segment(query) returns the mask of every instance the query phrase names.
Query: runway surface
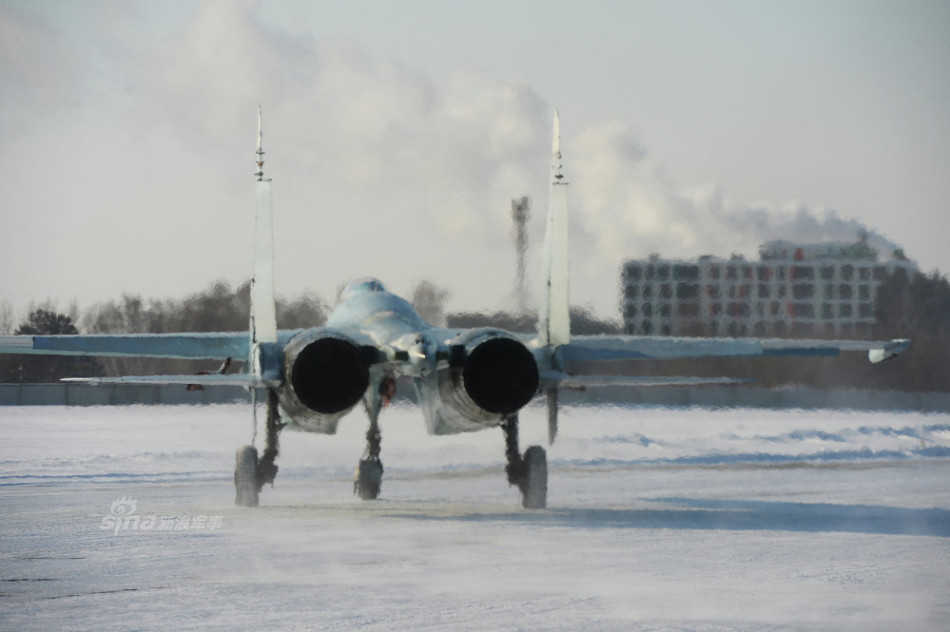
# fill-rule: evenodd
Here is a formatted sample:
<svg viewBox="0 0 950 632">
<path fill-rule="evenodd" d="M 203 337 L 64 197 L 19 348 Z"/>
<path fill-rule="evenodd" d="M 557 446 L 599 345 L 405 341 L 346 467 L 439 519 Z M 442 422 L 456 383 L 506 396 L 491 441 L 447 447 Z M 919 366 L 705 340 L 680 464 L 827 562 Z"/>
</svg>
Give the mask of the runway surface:
<svg viewBox="0 0 950 632">
<path fill-rule="evenodd" d="M 352 496 L 352 470 L 361 453 L 365 423 L 358 411 L 343 421 L 335 438 L 284 432 L 276 485 L 263 491 L 259 509 L 233 508 L 233 454 L 251 435 L 248 407 L 0 407 L 0 630 L 155 630 L 159 629 L 308 630 L 939 630 L 950 620 L 950 415 L 848 413 L 837 411 L 701 410 L 569 408 L 563 411 L 560 438 L 549 450 L 549 509 L 525 512 L 503 476 L 503 436 L 496 430 L 455 437 L 427 437 L 419 413 L 410 407 L 386 410 L 381 418 L 386 475 L 380 501 L 363 503 Z M 543 408 L 535 407 L 523 415 L 522 446 L 544 441 Z"/>
</svg>

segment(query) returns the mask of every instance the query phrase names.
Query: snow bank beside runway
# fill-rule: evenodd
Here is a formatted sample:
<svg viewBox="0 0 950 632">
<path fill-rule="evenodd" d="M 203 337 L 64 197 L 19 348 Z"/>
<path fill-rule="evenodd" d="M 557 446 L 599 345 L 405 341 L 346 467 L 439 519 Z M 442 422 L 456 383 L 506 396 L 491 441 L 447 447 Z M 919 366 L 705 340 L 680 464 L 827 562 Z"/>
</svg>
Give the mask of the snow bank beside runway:
<svg viewBox="0 0 950 632">
<path fill-rule="evenodd" d="M 255 510 L 233 508 L 233 450 L 250 436 L 249 412 L 245 406 L 200 407 L 0 408 L 0 630 L 228 629 L 233 630 L 631 630 L 921 630 L 941 629 L 950 615 L 950 458 L 950 416 L 936 415 L 744 410 L 565 409 L 558 441 L 551 450 L 550 509 L 525 512 L 504 478 L 501 431 L 428 438 L 417 410 L 395 408 L 382 417 L 386 471 L 381 501 L 365 503 L 352 497 L 352 470 L 362 450 L 364 423 L 359 414 L 345 420 L 337 437 L 284 433 L 279 476 Z M 541 407 L 524 413 L 523 444 L 544 442 L 547 428 Z M 141 517 L 126 529 L 102 523 L 121 514 Z"/>
<path fill-rule="evenodd" d="M 901 461 L 950 458 L 950 415 L 863 413 L 836 411 L 778 411 L 755 409 L 660 409 L 567 407 L 562 410 L 559 440 L 548 450 L 552 468 L 606 467 L 660 465 L 819 464 Z M 52 483 L 73 478 L 94 481 L 204 480 L 232 475 L 234 449 L 250 441 L 251 429 L 248 405 L 213 405 L 194 407 L 165 406 L 0 408 L 0 485 L 42 481 Z M 382 414 L 383 458 L 388 472 L 456 471 L 501 466 L 505 460 L 500 429 L 447 437 L 428 437 L 417 409 L 398 405 Z M 358 410 L 344 420 L 336 437 L 285 431 L 281 439 L 280 476 L 350 475 L 362 450 L 365 422 Z M 547 443 L 543 408 L 532 406 L 522 414 L 522 446 Z"/>
</svg>

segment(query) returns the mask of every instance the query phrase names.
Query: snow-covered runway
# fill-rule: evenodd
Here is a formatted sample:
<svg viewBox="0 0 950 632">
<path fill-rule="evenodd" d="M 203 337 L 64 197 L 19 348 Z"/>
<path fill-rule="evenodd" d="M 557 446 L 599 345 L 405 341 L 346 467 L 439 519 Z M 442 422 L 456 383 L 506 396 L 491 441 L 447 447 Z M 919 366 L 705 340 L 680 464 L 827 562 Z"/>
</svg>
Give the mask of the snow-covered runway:
<svg viewBox="0 0 950 632">
<path fill-rule="evenodd" d="M 352 497 L 352 470 L 361 453 L 364 421 L 354 413 L 335 438 L 284 432 L 276 486 L 264 490 L 257 510 L 233 508 L 233 453 L 250 435 L 249 410 L 237 405 L 204 407 L 0 408 L 0 629 L 116 629 L 607 630 L 940 630 L 950 618 L 950 415 L 741 410 L 565 409 L 558 441 L 550 450 L 549 510 L 525 512 L 503 475 L 504 448 L 500 430 L 455 437 L 427 437 L 418 411 L 395 407 L 381 417 L 386 474 L 381 501 L 364 503 Z M 523 415 L 522 444 L 542 443 L 546 431 L 541 407 Z"/>
</svg>

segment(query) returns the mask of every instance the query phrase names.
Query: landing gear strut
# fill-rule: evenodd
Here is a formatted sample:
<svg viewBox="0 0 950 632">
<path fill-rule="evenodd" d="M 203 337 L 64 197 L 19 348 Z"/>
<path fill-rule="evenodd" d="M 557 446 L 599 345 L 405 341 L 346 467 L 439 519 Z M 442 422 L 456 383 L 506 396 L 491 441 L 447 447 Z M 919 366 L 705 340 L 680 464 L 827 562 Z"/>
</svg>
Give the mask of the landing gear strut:
<svg viewBox="0 0 950 632">
<path fill-rule="evenodd" d="M 267 414 L 265 447 L 263 455 L 259 460 L 257 449 L 252 445 L 243 446 L 236 451 L 235 468 L 236 506 L 257 507 L 259 500 L 259 494 L 265 484 L 273 484 L 279 468 L 275 462 L 279 452 L 279 432 L 286 425 L 280 421 L 277 393 L 268 388 L 267 397 Z"/>
<path fill-rule="evenodd" d="M 546 507 L 547 489 L 547 474 L 546 451 L 540 446 L 532 446 L 528 448 L 522 457 L 519 450 L 518 427 L 518 418 L 516 414 L 510 416 L 501 424 L 505 437 L 507 462 L 506 469 L 507 478 L 510 485 L 517 485 L 522 495 L 522 503 L 524 508 L 531 509 L 541 509 Z"/>
<path fill-rule="evenodd" d="M 363 500 L 375 500 L 380 492 L 384 468 L 380 459 L 381 445 L 381 435 L 378 420 L 381 409 L 391 400 L 395 386 L 393 378 L 384 378 L 378 385 L 369 390 L 363 401 L 369 420 L 369 427 L 366 433 L 366 446 L 363 457 L 360 461 L 354 477 L 354 494 L 359 496 Z"/>
</svg>

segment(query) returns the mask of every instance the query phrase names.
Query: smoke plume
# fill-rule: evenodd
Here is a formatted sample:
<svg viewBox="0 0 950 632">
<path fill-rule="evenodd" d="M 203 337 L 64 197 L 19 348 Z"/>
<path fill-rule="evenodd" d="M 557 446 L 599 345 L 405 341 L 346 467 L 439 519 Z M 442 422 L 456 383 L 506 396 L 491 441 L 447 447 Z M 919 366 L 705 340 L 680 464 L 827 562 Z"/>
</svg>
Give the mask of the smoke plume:
<svg viewBox="0 0 950 632">
<path fill-rule="evenodd" d="M 342 279 L 378 275 L 396 292 L 409 293 L 415 279 L 427 278 L 452 289 L 452 310 L 495 308 L 506 299 L 514 272 L 509 238 L 511 197 L 530 194 L 537 204 L 528 229 L 531 244 L 542 244 L 547 193 L 552 105 L 529 86 L 463 69 L 437 78 L 391 61 L 372 58 L 354 44 L 295 35 L 267 27 L 256 15 L 255 3 L 200 2 L 185 30 L 146 44 L 123 38 L 123 20 L 136 19 L 133 9 L 112 16 L 83 47 L 71 45 L 63 34 L 0 8 L 0 29 L 20 50 L 43 51 L 32 60 L 10 54 L 0 59 L 0 68 L 15 88 L 5 100 L 0 155 L 5 168 L 7 207 L 18 212 L 18 229 L 0 235 L 0 267 L 11 272 L 3 288 L 12 297 L 49 296 L 107 301 L 123 291 L 161 296 L 188 293 L 219 277 L 238 285 L 247 279 L 253 217 L 253 155 L 257 104 L 263 104 L 265 175 L 274 177 L 279 292 L 293 295 L 307 288 L 329 298 Z M 887 242 L 858 221 L 798 204 L 751 208 L 733 202 L 716 186 L 682 189 L 623 124 L 614 122 L 588 127 L 565 116 L 562 129 L 565 174 L 572 184 L 573 299 L 603 315 L 616 315 L 618 268 L 622 260 L 658 252 L 671 258 L 740 252 L 754 257 L 760 244 L 771 239 L 852 240 L 859 229 L 867 229 L 873 244 Z M 536 245 L 528 255 L 529 282 L 539 283 L 540 256 Z M 16 273 L 29 261 L 30 274 Z"/>
</svg>

